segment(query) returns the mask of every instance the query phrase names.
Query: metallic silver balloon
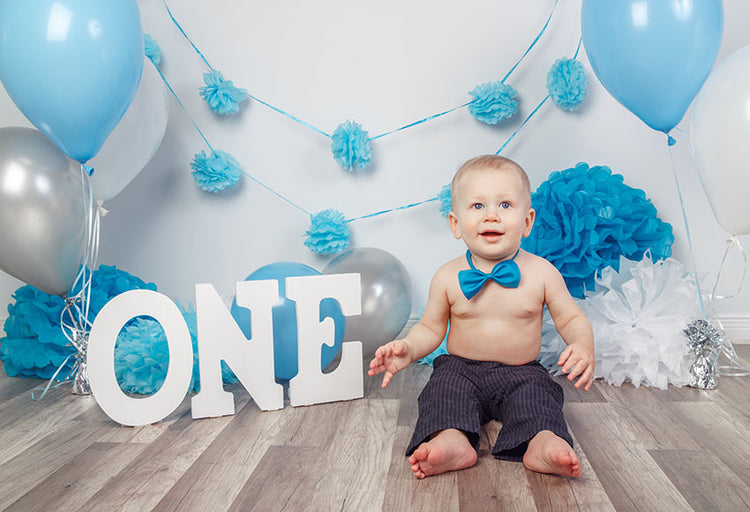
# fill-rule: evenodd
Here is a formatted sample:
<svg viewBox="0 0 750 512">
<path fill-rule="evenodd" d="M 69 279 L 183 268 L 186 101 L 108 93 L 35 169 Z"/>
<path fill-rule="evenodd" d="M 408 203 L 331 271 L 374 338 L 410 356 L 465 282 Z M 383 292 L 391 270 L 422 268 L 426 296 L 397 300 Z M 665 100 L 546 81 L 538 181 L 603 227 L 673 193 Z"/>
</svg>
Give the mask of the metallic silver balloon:
<svg viewBox="0 0 750 512">
<path fill-rule="evenodd" d="M 84 255 L 86 222 L 82 182 L 78 165 L 67 159 L 58 147 L 37 130 L 19 127 L 0 128 L 0 269 L 15 277 L 51 295 L 63 295 L 72 287 Z"/>
<path fill-rule="evenodd" d="M 373 248 L 355 248 L 347 251 L 333 259 L 323 270 L 322 274 L 359 273 L 361 277 L 362 299 L 362 315 L 346 317 L 344 340 L 357 340 L 362 342 L 365 356 L 372 356 L 379 346 L 395 338 L 407 323 L 411 312 L 412 298 L 411 279 L 402 263 L 392 255 L 384 250 Z"/>
</svg>

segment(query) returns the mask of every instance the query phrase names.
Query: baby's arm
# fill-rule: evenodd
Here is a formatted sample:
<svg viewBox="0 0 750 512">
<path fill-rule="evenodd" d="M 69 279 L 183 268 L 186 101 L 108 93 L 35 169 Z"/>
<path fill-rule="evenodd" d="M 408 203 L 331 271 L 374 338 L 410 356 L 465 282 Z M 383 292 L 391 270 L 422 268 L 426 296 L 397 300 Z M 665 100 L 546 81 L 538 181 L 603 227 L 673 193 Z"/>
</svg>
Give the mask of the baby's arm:
<svg viewBox="0 0 750 512">
<path fill-rule="evenodd" d="M 562 367 L 562 372 L 568 374 L 568 380 L 572 381 L 577 378 L 575 388 L 583 387 L 588 392 L 594 378 L 595 361 L 593 332 L 589 321 L 570 295 L 561 274 L 549 263 L 549 275 L 545 280 L 545 300 L 556 328 L 567 345 L 561 354 L 557 364 Z"/>
<path fill-rule="evenodd" d="M 373 359 L 370 364 L 368 375 L 372 376 L 385 372 L 381 387 L 385 388 L 395 373 L 405 368 L 411 363 L 429 354 L 438 347 L 444 338 L 447 328 L 450 311 L 450 307 L 447 297 L 447 276 L 444 269 L 440 269 L 433 278 L 424 312 L 419 322 L 410 329 L 406 337 L 392 341 L 378 348 Z"/>
</svg>

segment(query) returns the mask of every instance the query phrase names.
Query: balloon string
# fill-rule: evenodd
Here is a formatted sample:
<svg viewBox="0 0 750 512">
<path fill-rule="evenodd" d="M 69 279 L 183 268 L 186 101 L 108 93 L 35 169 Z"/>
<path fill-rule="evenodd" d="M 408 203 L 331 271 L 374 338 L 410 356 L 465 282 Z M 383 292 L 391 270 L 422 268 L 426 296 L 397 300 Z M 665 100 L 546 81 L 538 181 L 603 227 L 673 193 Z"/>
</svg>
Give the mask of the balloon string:
<svg viewBox="0 0 750 512">
<path fill-rule="evenodd" d="M 672 171 L 678 195 L 690 253 L 691 265 L 693 277 L 696 285 L 696 293 L 701 312 L 703 319 L 707 321 L 707 316 L 702 294 L 701 286 L 699 277 L 697 273 L 694 250 L 686 210 L 674 159 L 674 157 L 671 145 L 668 145 L 668 151 L 671 163 Z"/>
<path fill-rule="evenodd" d="M 721 261 L 712 292 L 710 296 L 710 300 L 719 299 L 726 299 L 736 297 L 742 290 L 745 279 L 747 268 L 747 255 L 738 238 L 733 236 L 726 240 L 726 247 L 723 255 Z M 718 288 L 723 268 L 729 252 L 736 247 L 737 247 L 743 258 L 743 272 L 737 289 L 732 295 L 717 295 L 716 292 Z"/>
</svg>

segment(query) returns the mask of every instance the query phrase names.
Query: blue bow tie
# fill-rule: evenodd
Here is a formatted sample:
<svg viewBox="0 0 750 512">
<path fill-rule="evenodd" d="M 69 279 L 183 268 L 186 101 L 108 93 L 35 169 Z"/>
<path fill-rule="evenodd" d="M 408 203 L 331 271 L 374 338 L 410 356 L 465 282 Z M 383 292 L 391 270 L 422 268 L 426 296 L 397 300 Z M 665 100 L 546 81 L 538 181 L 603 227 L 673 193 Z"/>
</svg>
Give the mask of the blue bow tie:
<svg viewBox="0 0 750 512">
<path fill-rule="evenodd" d="M 512 259 L 498 262 L 489 274 L 476 269 L 471 260 L 471 256 L 468 250 L 466 256 L 470 269 L 461 271 L 458 274 L 459 283 L 462 291 L 467 299 L 471 300 L 484 286 L 488 280 L 492 280 L 504 287 L 509 288 L 517 288 L 521 280 L 520 270 L 517 264 L 514 260 L 518 253 L 518 250 Z"/>
</svg>

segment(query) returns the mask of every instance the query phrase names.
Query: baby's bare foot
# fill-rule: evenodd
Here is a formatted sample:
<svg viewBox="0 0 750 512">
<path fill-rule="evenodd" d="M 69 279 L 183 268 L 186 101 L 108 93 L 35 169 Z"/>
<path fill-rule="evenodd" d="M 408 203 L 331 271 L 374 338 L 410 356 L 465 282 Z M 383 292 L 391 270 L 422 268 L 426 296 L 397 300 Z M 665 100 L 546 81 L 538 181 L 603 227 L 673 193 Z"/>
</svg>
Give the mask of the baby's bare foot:
<svg viewBox="0 0 750 512">
<path fill-rule="evenodd" d="M 579 477 L 581 473 L 580 461 L 576 453 L 566 441 L 550 431 L 545 431 L 538 432 L 529 442 L 528 447 L 523 459 L 524 466 L 533 471 L 566 476 Z"/>
<path fill-rule="evenodd" d="M 449 429 L 440 432 L 429 441 L 420 445 L 408 459 L 415 477 L 421 479 L 429 476 L 470 467 L 476 463 L 477 453 L 469 442 L 467 437 L 460 430 Z"/>
</svg>

